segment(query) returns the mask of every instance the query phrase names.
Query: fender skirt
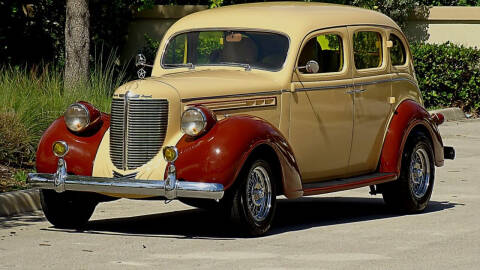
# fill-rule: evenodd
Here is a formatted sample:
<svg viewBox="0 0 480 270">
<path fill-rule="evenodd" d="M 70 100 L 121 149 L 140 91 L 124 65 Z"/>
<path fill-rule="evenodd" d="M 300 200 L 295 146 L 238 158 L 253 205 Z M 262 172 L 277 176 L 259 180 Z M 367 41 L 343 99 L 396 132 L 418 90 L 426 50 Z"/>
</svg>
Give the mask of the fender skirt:
<svg viewBox="0 0 480 270">
<path fill-rule="evenodd" d="M 52 153 L 52 146 L 55 141 L 63 141 L 67 143 L 69 148 L 68 152 L 64 158 L 68 165 L 67 172 L 71 174 L 86 176 L 92 176 L 93 165 L 99 145 L 106 131 L 110 126 L 110 116 L 102 113 L 100 123 L 101 127 L 80 135 L 73 134 L 66 126 L 63 116 L 56 119 L 44 133 L 41 138 L 38 147 L 36 155 L 36 168 L 38 173 L 56 173 L 58 158 Z"/>
<path fill-rule="evenodd" d="M 179 155 L 175 163 L 177 170 L 177 178 L 189 181 L 200 182 L 209 182 L 223 184 L 226 190 L 232 185 L 240 172 L 247 159 L 254 149 L 262 145 L 268 145 L 275 153 L 281 167 L 281 173 L 284 195 L 290 198 L 296 198 L 303 195 L 300 174 L 293 152 L 287 141 L 277 129 L 267 122 L 259 118 L 248 116 L 232 116 L 219 121 L 207 133 L 200 137 L 194 138 L 184 135 L 177 144 Z"/>
<path fill-rule="evenodd" d="M 421 128 L 428 131 L 428 134 L 431 139 L 434 152 L 435 165 L 439 167 L 444 165 L 444 150 L 442 140 L 436 124 L 432 120 L 430 114 L 419 104 L 412 100 L 405 100 L 399 105 L 395 111 L 386 134 L 380 160 L 379 172 L 384 173 L 392 173 L 400 174 L 402 155 L 406 141 L 411 131 L 415 128 Z"/>
</svg>

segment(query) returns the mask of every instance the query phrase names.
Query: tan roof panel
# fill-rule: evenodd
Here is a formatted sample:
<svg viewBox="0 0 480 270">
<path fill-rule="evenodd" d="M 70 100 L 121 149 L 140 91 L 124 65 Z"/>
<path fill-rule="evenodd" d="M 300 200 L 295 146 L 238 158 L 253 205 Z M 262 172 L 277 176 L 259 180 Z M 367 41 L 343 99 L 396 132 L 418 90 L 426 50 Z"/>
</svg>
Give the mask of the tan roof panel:
<svg viewBox="0 0 480 270">
<path fill-rule="evenodd" d="M 201 11 L 187 16 L 183 18 L 173 25 L 169 31 L 169 34 L 187 29 L 196 28 L 217 28 L 222 27 L 229 28 L 236 27 L 240 28 L 267 29 L 286 33 L 290 35 L 304 35 L 309 32 L 318 29 L 336 26 L 366 24 L 381 25 L 398 28 L 397 24 L 390 18 L 378 12 L 360 8 L 348 6 L 320 3 L 290 2 L 264 2 L 258 3 L 235 5 Z"/>
</svg>

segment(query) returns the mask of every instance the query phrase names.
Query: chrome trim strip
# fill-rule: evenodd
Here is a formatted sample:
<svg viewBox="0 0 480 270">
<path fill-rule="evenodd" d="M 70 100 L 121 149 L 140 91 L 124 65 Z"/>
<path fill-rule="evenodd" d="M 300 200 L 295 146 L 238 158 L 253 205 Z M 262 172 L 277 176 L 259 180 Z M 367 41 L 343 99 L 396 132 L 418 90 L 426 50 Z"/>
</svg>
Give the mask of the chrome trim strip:
<svg viewBox="0 0 480 270">
<path fill-rule="evenodd" d="M 127 162 L 128 156 L 128 148 L 127 144 L 128 138 L 128 122 L 129 102 L 129 95 L 130 91 L 126 91 L 124 98 L 124 102 L 123 119 L 124 120 L 123 125 L 124 130 L 123 135 L 123 146 L 124 152 L 123 150 L 122 165 L 122 170 L 128 170 Z"/>
<path fill-rule="evenodd" d="M 268 97 L 264 98 L 244 99 L 229 101 L 230 100 L 210 103 L 206 102 L 207 103 L 200 104 L 215 112 L 218 111 L 232 110 L 249 109 L 269 107 L 273 107 L 277 106 L 277 97 Z M 258 101 L 264 101 L 260 104 L 255 103 Z M 270 103 L 267 103 L 268 100 L 274 101 Z M 253 102 L 253 104 L 248 104 L 249 102 Z"/>
<path fill-rule="evenodd" d="M 346 88 L 350 88 L 358 86 L 365 86 L 378 84 L 383 83 L 389 83 L 399 81 L 407 81 L 413 84 L 418 87 L 417 83 L 414 81 L 410 79 L 406 78 L 395 78 L 393 79 L 380 80 L 374 81 L 357 83 L 340 85 L 326 86 L 316 87 L 312 87 L 298 88 L 295 90 L 299 92 L 306 91 L 316 91 L 327 90 L 343 88 L 346 89 Z"/>
<path fill-rule="evenodd" d="M 354 86 L 365 86 L 378 84 L 385 83 L 390 83 L 394 80 L 390 79 L 385 79 L 387 80 L 382 80 L 372 81 L 366 82 L 354 83 Z"/>
<path fill-rule="evenodd" d="M 350 88 L 354 86 L 353 84 L 346 84 L 342 85 L 326 86 L 317 87 L 314 87 L 298 88 L 294 91 L 300 92 L 305 91 L 320 91 L 325 90 L 338 89 L 340 88 L 345 89 Z"/>
<path fill-rule="evenodd" d="M 277 90 L 273 91 L 259 92 L 253 93 L 235 94 L 227 95 L 209 96 L 205 97 L 187 98 L 181 99 L 181 103 L 186 103 L 199 100 L 217 99 L 224 98 L 248 97 L 253 96 L 258 96 L 275 95 L 279 95 L 286 92 L 290 92 L 287 90 Z"/>
</svg>

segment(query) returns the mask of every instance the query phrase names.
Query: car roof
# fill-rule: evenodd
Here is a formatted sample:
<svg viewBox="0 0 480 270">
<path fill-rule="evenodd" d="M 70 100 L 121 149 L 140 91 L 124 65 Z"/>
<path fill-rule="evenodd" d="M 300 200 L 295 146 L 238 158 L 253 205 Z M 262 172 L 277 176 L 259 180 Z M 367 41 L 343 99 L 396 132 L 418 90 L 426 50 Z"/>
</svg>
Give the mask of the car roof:
<svg viewBox="0 0 480 270">
<path fill-rule="evenodd" d="M 263 2 L 257 3 L 234 5 L 211 9 L 191 14 L 181 19 L 170 28 L 167 35 L 190 29 L 215 28 L 238 28 L 263 29 L 286 33 L 290 36 L 295 35 L 301 35 L 302 37 L 309 32 L 319 29 L 338 26 L 353 25 L 380 25 L 394 28 L 400 30 L 397 24 L 387 16 L 378 12 L 366 9 L 349 6 L 323 3 L 287 2 Z"/>
</svg>

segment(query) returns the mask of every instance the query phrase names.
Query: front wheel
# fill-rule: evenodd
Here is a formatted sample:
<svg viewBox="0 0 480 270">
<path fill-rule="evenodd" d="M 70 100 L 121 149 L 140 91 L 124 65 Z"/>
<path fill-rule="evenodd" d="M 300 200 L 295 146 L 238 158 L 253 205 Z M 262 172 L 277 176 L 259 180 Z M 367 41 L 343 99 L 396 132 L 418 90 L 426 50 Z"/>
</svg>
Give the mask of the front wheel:
<svg viewBox="0 0 480 270">
<path fill-rule="evenodd" d="M 235 189 L 232 197 L 231 218 L 239 227 L 251 236 L 258 236 L 263 234 L 269 230 L 274 217 L 276 206 L 276 182 L 273 176 L 270 164 L 261 158 L 252 163 L 243 170 L 238 180 L 238 184 Z"/>
<path fill-rule="evenodd" d="M 433 148 L 429 139 L 423 132 L 416 132 L 409 137 L 402 156 L 401 171 L 398 181 L 387 183 L 382 186 L 383 198 L 388 205 L 396 210 L 408 213 L 413 213 L 423 211 L 426 207 L 430 199 L 433 189 L 435 172 Z"/>
<path fill-rule="evenodd" d="M 53 190 L 40 190 L 40 199 L 43 211 L 48 221 L 56 227 L 58 228 L 71 229 L 76 229 L 81 227 L 86 224 L 92 215 L 98 202 L 87 193 L 74 192 L 68 191 L 62 193 L 58 193 Z"/>
</svg>

